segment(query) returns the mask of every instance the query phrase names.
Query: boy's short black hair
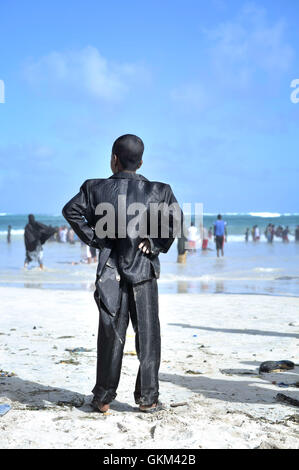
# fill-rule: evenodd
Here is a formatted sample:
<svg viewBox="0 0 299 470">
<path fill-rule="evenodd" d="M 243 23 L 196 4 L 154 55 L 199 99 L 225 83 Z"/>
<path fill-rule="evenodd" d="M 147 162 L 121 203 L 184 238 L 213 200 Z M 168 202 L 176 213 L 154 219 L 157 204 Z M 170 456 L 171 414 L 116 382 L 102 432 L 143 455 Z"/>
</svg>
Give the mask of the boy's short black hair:
<svg viewBox="0 0 299 470">
<path fill-rule="evenodd" d="M 221 214 L 218 214 L 217 219 L 221 220 L 220 219 L 222 218 Z"/>
<path fill-rule="evenodd" d="M 142 159 L 142 157 L 144 150 L 144 145 L 142 139 L 135 135 L 129 134 L 121 136 L 114 142 L 112 149 L 112 154 L 116 155 L 119 159 L 124 170 L 136 171 L 138 165 Z"/>
</svg>

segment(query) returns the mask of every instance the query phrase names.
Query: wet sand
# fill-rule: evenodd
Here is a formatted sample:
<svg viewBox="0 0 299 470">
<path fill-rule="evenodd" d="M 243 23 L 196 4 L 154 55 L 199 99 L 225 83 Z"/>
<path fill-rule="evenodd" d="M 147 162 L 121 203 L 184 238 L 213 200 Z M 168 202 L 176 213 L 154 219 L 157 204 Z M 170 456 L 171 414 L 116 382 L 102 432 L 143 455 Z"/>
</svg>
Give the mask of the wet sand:
<svg viewBox="0 0 299 470">
<path fill-rule="evenodd" d="M 299 339 L 298 298 L 257 295 L 189 294 L 160 294 L 160 315 L 162 334 L 162 361 L 160 371 L 160 396 L 165 408 L 152 416 L 139 413 L 133 399 L 133 392 L 138 363 L 134 350 L 134 337 L 131 326 L 128 331 L 121 379 L 117 398 L 108 414 L 101 415 L 92 411 L 89 405 L 95 378 L 96 344 L 98 313 L 91 292 L 9 288 L 1 287 L 1 301 L 0 351 L 1 355 L 0 369 L 17 374 L 11 377 L 0 377 L 0 404 L 8 403 L 13 408 L 0 419 L 0 448 L 174 448 L 299 448 L 298 408 L 277 402 L 276 395 L 280 393 L 299 399 L 299 389 L 291 385 L 299 381 L 299 365 L 290 371 L 258 375 L 258 367 L 262 361 L 288 359 L 298 364 Z M 65 350 L 81 347 L 91 351 L 74 353 Z M 281 382 L 290 385 L 282 388 L 277 385 Z"/>
</svg>

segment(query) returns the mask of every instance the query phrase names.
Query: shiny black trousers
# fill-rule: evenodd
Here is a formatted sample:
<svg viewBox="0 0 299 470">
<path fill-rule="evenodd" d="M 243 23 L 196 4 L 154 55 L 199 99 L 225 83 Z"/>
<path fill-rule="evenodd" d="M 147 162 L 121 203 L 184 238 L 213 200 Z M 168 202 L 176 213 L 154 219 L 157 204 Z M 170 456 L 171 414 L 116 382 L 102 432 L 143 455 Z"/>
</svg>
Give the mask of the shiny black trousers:
<svg viewBox="0 0 299 470">
<path fill-rule="evenodd" d="M 120 310 L 116 316 L 110 315 L 104 305 L 100 303 L 99 308 L 100 312 L 97 351 L 97 379 L 95 387 L 92 391 L 95 397 L 102 403 L 106 404 L 114 400 L 120 377 L 123 353 L 129 319 L 131 319 L 135 334 L 135 343 L 137 355 L 140 363 L 135 386 L 134 396 L 136 404 L 149 405 L 157 402 L 159 393 L 158 373 L 160 365 L 161 348 L 160 327 L 158 312 L 158 290 L 156 278 L 137 284 L 130 284 L 125 281 L 121 281 L 121 299 Z"/>
</svg>

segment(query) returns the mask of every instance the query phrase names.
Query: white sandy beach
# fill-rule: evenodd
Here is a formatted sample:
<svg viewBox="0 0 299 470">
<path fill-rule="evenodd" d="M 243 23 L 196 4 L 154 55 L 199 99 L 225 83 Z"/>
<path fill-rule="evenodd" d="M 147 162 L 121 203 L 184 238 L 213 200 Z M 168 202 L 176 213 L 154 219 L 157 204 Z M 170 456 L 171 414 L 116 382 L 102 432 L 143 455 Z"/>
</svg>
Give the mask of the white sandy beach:
<svg viewBox="0 0 299 470">
<path fill-rule="evenodd" d="M 160 372 L 160 397 L 165 409 L 153 415 L 146 415 L 139 412 L 134 403 L 133 392 L 138 363 L 136 356 L 130 354 L 134 349 L 134 339 L 131 327 L 128 331 L 122 374 L 117 398 L 107 415 L 93 413 L 89 405 L 95 374 L 98 312 L 91 292 L 7 288 L 1 287 L 0 368 L 18 375 L 0 378 L 0 404 L 8 403 L 13 408 L 0 419 L 0 448 L 174 448 L 299 448 L 298 409 L 276 401 L 277 392 L 299 399 L 299 389 L 294 387 L 282 388 L 276 385 L 281 382 L 292 384 L 299 381 L 299 366 L 287 372 L 258 375 L 258 367 L 262 361 L 288 359 L 298 364 L 299 339 L 298 298 L 255 295 L 193 294 L 160 294 L 160 314 L 162 334 L 162 360 Z M 92 351 L 71 354 L 67 350 L 81 346 Z M 75 363 L 58 363 L 72 358 Z M 170 405 L 186 402 L 174 408 Z M 201 372 L 196 375 L 186 371 Z"/>
</svg>

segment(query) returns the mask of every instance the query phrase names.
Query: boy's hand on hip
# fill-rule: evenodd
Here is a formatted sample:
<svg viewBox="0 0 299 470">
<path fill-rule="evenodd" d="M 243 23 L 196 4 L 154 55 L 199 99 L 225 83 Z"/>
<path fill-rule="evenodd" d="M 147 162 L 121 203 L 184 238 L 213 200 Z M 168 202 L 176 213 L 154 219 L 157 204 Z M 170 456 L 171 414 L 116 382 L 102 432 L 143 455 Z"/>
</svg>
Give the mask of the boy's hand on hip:
<svg viewBox="0 0 299 470">
<path fill-rule="evenodd" d="M 138 247 L 143 253 L 148 254 L 150 253 L 150 248 L 151 248 L 149 240 L 145 239 L 138 245 Z"/>
</svg>

